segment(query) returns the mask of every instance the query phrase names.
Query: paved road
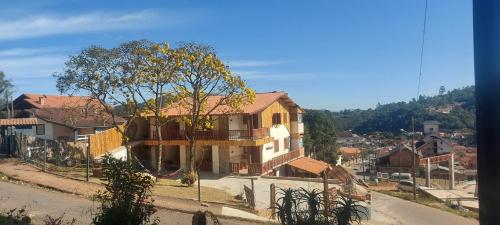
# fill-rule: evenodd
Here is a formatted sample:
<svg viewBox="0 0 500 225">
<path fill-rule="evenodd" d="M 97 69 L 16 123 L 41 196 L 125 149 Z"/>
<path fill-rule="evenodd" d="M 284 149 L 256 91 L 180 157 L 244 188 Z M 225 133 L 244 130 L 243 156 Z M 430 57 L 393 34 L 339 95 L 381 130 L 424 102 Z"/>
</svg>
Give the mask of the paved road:
<svg viewBox="0 0 500 225">
<path fill-rule="evenodd" d="M 372 205 L 373 219 L 369 224 L 392 224 L 439 225 L 478 225 L 479 223 L 477 220 L 465 218 L 451 213 L 419 204 L 397 198 L 376 192 L 372 192 Z"/>
<path fill-rule="evenodd" d="M 77 224 L 90 224 L 91 210 L 96 208 L 92 201 L 75 196 L 24 185 L 20 185 L 6 182 L 0 182 L 0 211 L 4 212 L 9 209 L 25 207 L 31 216 L 35 224 L 41 224 L 47 214 L 55 218 L 65 213 L 65 218 L 77 218 Z M 183 213 L 160 209 L 154 216 L 159 217 L 162 224 L 175 225 L 191 224 L 191 219 L 192 215 Z M 252 223 L 235 220 L 231 220 L 221 219 L 220 222 L 225 225 L 255 225 L 261 223 Z"/>
</svg>

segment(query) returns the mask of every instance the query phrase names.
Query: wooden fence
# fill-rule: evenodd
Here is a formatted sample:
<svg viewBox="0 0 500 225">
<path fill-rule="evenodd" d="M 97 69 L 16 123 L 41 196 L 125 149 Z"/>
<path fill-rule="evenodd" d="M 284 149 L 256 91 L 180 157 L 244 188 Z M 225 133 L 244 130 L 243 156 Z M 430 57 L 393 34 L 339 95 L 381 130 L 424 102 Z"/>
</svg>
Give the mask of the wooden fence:
<svg viewBox="0 0 500 225">
<path fill-rule="evenodd" d="M 113 128 L 102 132 L 91 135 L 89 137 L 90 154 L 94 157 L 96 157 L 105 154 L 105 153 L 117 148 L 121 146 L 122 144 L 122 137 L 121 133 L 116 129 L 118 128 Z"/>
</svg>

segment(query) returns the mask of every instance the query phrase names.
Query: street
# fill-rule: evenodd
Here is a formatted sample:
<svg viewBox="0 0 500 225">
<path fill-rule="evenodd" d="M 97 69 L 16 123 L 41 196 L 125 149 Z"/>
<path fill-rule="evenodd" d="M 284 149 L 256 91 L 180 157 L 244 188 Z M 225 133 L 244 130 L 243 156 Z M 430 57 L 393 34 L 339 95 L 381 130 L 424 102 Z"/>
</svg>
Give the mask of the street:
<svg viewBox="0 0 500 225">
<path fill-rule="evenodd" d="M 25 185 L 21 185 L 5 182 L 0 182 L 0 211 L 3 212 L 15 208 L 21 208 L 25 207 L 35 224 L 41 224 L 47 214 L 53 217 L 58 217 L 64 214 L 67 221 L 73 218 L 77 219 L 76 224 L 89 224 L 91 221 L 91 214 L 96 208 L 97 203 L 76 196 L 48 190 L 33 187 Z M 163 209 L 161 209 L 152 217 L 160 217 L 161 224 L 176 225 L 191 224 L 191 214 L 182 213 Z M 254 225 L 262 223 L 253 223 L 227 219 L 219 219 L 223 225 Z"/>
<path fill-rule="evenodd" d="M 373 219 L 369 224 L 392 224 L 439 225 L 475 225 L 479 224 L 478 220 L 465 218 L 451 213 L 436 209 L 416 203 L 397 198 L 379 193 L 375 192 L 372 192 L 372 203 Z M 391 223 L 386 222 L 391 220 Z"/>
</svg>

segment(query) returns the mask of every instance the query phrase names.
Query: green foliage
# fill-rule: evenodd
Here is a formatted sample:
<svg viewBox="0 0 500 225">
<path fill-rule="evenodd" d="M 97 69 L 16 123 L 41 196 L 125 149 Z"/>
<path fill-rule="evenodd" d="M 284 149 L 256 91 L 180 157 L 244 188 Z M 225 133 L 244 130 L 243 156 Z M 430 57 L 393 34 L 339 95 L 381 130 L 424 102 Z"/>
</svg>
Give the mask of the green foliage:
<svg viewBox="0 0 500 225">
<path fill-rule="evenodd" d="M 6 99 L 6 96 L 10 96 L 12 94 L 12 90 L 13 86 L 10 80 L 6 79 L 4 72 L 0 71 L 0 106 L 3 108 L 4 108 L 8 101 L 8 99 Z M 1 111 L 0 112 L 0 118 L 5 118 L 6 116 L 6 112 L 3 110 Z"/>
<path fill-rule="evenodd" d="M 335 164 L 337 157 L 337 151 L 336 140 L 335 127 L 333 121 L 329 116 L 329 112 L 325 110 L 307 110 L 303 118 L 305 126 L 305 130 L 304 143 L 306 151 L 310 153 L 315 149 L 316 153 L 316 157 L 324 160 L 329 163 Z"/>
<path fill-rule="evenodd" d="M 27 215 L 27 211 L 23 208 L 19 209 L 15 208 L 10 210 L 4 214 L 0 214 L 0 224 L 13 225 L 30 225 L 31 223 L 31 218 Z"/>
<path fill-rule="evenodd" d="M 339 197 L 339 198 L 331 202 L 328 212 L 325 215 L 325 212 L 323 192 L 316 189 L 309 191 L 303 188 L 299 189 L 294 189 L 288 188 L 286 189 L 281 189 L 277 194 L 281 196 L 277 199 L 276 206 L 276 212 L 278 220 L 282 225 L 330 225 L 337 224 L 342 225 L 362 222 L 361 221 L 361 215 L 364 215 L 364 212 L 359 210 L 359 205 L 357 201 L 350 198 Z"/>
<path fill-rule="evenodd" d="M 193 171 L 189 172 L 187 172 L 183 173 L 183 174 L 180 181 L 182 182 L 180 183 L 187 185 L 187 186 L 191 186 L 196 182 L 197 178 L 197 174 Z"/>
<path fill-rule="evenodd" d="M 362 211 L 360 211 L 360 206 L 357 202 L 357 201 L 351 198 L 347 198 L 339 195 L 339 199 L 340 200 L 336 201 L 336 206 L 332 208 L 332 212 L 335 216 L 338 225 L 346 225 L 356 223 L 360 224 L 361 222 L 361 215 L 366 214 Z"/>
<path fill-rule="evenodd" d="M 207 217 L 208 217 L 212 220 L 212 224 L 217 225 L 221 225 L 221 224 L 217 218 L 212 212 L 208 211 L 203 211 L 205 212 L 199 211 L 198 211 L 193 215 L 192 220 L 192 225 L 207 225 Z"/>
<path fill-rule="evenodd" d="M 415 129 L 421 132 L 423 120 L 437 120 L 441 122 L 441 128 L 446 129 L 461 129 L 465 128 L 474 129 L 475 125 L 475 107 L 474 86 L 470 86 L 463 88 L 449 91 L 440 95 L 429 97 L 421 96 L 418 100 L 414 99 L 408 102 L 399 102 L 387 104 L 378 104 L 375 109 L 359 110 L 361 109 L 349 110 L 345 110 L 338 112 L 332 112 L 324 110 L 306 110 L 306 115 L 315 112 L 319 112 L 324 113 L 328 120 L 333 120 L 337 131 L 353 130 L 355 133 L 364 134 L 376 132 L 382 132 L 397 135 L 401 132 L 400 129 L 411 130 L 412 126 L 411 121 L 413 115 L 415 118 Z M 436 109 L 453 106 L 451 112 L 447 114 L 435 111 Z M 305 119 L 306 128 L 309 122 Z"/>
<path fill-rule="evenodd" d="M 104 175 L 108 182 L 105 186 L 106 191 L 98 193 L 96 197 L 101 204 L 99 211 L 93 219 L 93 224 L 100 225 L 111 224 L 138 225 L 149 224 L 151 215 L 156 212 L 151 195 L 151 189 L 153 186 L 153 181 L 151 177 L 143 174 L 132 163 L 119 160 L 112 157 L 109 153 L 103 157 Z M 156 219 L 153 224 L 159 223 Z"/>
</svg>

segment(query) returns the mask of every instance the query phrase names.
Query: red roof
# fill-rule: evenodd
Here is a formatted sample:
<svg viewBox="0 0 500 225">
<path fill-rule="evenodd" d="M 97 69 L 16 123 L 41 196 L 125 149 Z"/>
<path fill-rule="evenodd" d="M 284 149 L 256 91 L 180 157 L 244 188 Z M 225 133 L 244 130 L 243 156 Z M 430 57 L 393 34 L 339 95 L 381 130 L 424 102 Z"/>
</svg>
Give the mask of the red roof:
<svg viewBox="0 0 500 225">
<path fill-rule="evenodd" d="M 36 118 L 13 118 L 9 119 L 0 119 L 0 126 L 9 126 L 26 125 L 34 125 L 38 124 Z"/>
<path fill-rule="evenodd" d="M 307 157 L 302 157 L 300 158 L 295 160 L 289 163 L 288 164 L 288 165 L 314 174 L 319 175 L 329 167 L 329 165 L 325 162 L 317 160 Z"/>
<path fill-rule="evenodd" d="M 209 96 L 207 99 L 207 106 L 205 107 L 210 109 L 215 107 L 217 105 L 221 105 L 209 114 L 216 115 L 225 114 L 230 112 L 235 113 L 254 114 L 262 111 L 268 107 L 276 101 L 280 100 L 284 104 L 290 107 L 297 107 L 301 110 L 299 106 L 292 101 L 285 92 L 269 92 L 265 93 L 256 93 L 253 103 L 244 105 L 237 112 L 228 105 L 224 103 L 224 100 L 222 96 Z M 174 116 L 185 115 L 189 114 L 190 110 L 188 107 L 191 105 L 188 99 L 184 99 L 184 105 L 182 102 L 163 109 L 163 113 L 167 116 Z M 145 114 L 146 116 L 149 114 Z"/>
<path fill-rule="evenodd" d="M 16 99 L 15 102 L 23 101 L 31 105 L 35 108 L 60 108 L 69 106 L 72 107 L 81 107 L 85 106 L 89 104 L 96 104 L 94 105 L 100 104 L 96 100 L 92 100 L 89 96 L 73 96 L 53 95 L 37 94 L 33 94 L 27 93 L 29 94 L 23 94 Z"/>
<path fill-rule="evenodd" d="M 349 155 L 355 155 L 360 153 L 362 151 L 358 148 L 348 147 L 342 147 L 339 149 L 342 154 Z"/>
</svg>

